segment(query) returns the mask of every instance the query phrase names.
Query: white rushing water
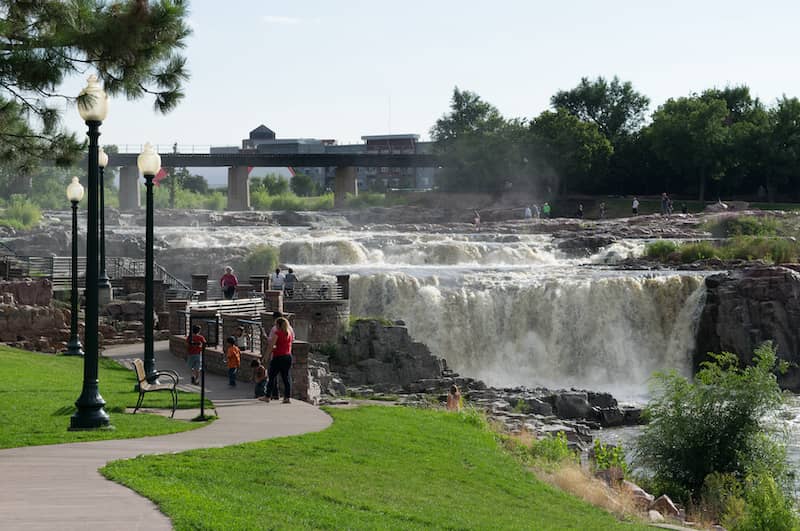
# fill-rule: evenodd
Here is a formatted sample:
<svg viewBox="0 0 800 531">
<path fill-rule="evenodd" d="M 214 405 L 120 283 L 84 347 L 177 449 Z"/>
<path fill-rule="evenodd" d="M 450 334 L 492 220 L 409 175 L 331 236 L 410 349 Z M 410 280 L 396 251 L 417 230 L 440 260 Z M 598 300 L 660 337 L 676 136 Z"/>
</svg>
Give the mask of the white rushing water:
<svg viewBox="0 0 800 531">
<path fill-rule="evenodd" d="M 686 374 L 690 371 L 695 326 L 702 304 L 702 275 L 613 271 L 601 266 L 643 252 L 643 241 L 619 241 L 582 260 L 566 258 L 547 235 L 480 233 L 438 233 L 269 227 L 157 228 L 156 235 L 173 248 L 200 248 L 251 247 L 261 243 L 279 247 L 281 262 L 296 269 L 301 278 L 351 272 L 351 308 L 353 315 L 386 317 L 405 320 L 414 339 L 426 343 L 434 353 L 447 359 L 450 366 L 463 375 L 479 378 L 494 386 L 536 385 L 607 389 L 622 397 L 640 397 L 653 370 L 675 369 Z"/>
</svg>

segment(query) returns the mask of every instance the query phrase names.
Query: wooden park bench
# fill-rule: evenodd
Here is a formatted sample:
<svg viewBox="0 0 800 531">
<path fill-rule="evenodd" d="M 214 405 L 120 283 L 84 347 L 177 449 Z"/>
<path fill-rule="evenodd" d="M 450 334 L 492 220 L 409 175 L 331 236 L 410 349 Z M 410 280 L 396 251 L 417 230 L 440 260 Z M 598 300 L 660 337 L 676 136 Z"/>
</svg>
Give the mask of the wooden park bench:
<svg viewBox="0 0 800 531">
<path fill-rule="evenodd" d="M 135 413 L 142 405 L 145 393 L 157 391 L 170 391 L 172 398 L 172 411 L 171 418 L 174 418 L 175 411 L 177 407 L 178 396 L 177 393 L 177 387 L 180 377 L 175 371 L 169 370 L 161 370 L 155 372 L 155 378 L 160 378 L 165 377 L 171 380 L 170 382 L 152 384 L 147 381 L 147 379 L 142 359 L 133 359 L 133 365 L 138 381 L 139 395 L 137 403 L 133 413 Z"/>
</svg>

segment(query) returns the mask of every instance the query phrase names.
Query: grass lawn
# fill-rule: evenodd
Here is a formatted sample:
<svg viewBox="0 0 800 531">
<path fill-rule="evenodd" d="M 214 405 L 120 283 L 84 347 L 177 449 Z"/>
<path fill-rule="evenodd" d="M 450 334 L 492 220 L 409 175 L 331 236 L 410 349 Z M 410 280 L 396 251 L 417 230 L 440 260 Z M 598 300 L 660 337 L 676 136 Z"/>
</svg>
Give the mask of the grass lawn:
<svg viewBox="0 0 800 531">
<path fill-rule="evenodd" d="M 354 409 L 329 409 L 335 423 L 328 430 L 307 435 L 261 441 L 224 448 L 188 451 L 179 454 L 147 456 L 111 463 L 100 471 L 107 477 L 128 486 L 156 502 L 178 530 L 203 529 L 489 529 L 583 530 L 646 529 L 637 525 L 619 522 L 612 515 L 542 483 L 499 447 L 492 433 L 470 416 L 410 408 L 373 406 Z"/>
<path fill-rule="evenodd" d="M 133 389 L 136 382 L 134 373 L 111 360 L 101 358 L 99 365 L 100 393 L 107 402 L 106 410 L 111 416 L 111 422 L 115 429 L 68 432 L 71 415 L 75 412 L 74 404 L 82 388 L 83 358 L 50 355 L 30 352 L 0 346 L 0 448 L 4 448 L 94 440 L 130 438 L 186 431 L 205 425 L 204 423 L 173 420 L 158 415 L 121 413 L 125 408 L 135 406 L 138 395 Z M 169 393 L 159 392 L 146 394 L 145 407 L 171 407 Z M 199 395 L 191 393 L 180 393 L 179 406 L 185 408 L 199 407 Z"/>
</svg>

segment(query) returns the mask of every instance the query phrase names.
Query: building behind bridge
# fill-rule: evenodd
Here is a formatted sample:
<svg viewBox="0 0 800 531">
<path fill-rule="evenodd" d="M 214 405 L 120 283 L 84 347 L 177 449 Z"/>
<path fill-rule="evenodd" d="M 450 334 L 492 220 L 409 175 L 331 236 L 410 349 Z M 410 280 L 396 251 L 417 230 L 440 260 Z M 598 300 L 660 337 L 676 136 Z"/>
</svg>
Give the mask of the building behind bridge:
<svg viewBox="0 0 800 531">
<path fill-rule="evenodd" d="M 420 142 L 418 134 L 395 134 L 362 136 L 363 144 L 338 144 L 336 140 L 307 138 L 281 139 L 277 137 L 275 132 L 262 124 L 250 132 L 248 138 L 242 140 L 241 147 L 211 147 L 211 153 L 244 153 L 248 152 L 267 153 L 312 153 L 359 154 L 364 153 L 387 154 L 432 154 L 433 142 Z M 387 189 L 429 189 L 433 187 L 435 172 L 434 168 L 356 167 L 359 190 L 368 190 L 383 191 Z M 333 189 L 336 167 L 296 167 L 291 169 L 294 174 L 302 173 L 308 175 L 323 189 Z"/>
</svg>

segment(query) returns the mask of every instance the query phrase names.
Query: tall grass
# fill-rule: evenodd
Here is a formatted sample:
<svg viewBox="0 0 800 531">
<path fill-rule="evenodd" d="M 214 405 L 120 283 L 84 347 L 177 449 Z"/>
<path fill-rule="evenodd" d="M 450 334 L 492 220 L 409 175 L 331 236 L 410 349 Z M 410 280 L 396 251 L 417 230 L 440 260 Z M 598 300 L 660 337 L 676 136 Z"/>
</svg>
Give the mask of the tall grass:
<svg viewBox="0 0 800 531">
<path fill-rule="evenodd" d="M 649 258 L 663 262 L 671 262 L 688 263 L 715 258 L 725 260 L 762 260 L 766 262 L 776 264 L 797 262 L 800 258 L 800 243 L 791 239 L 775 237 L 745 236 L 737 236 L 716 247 L 711 242 L 697 242 L 685 243 L 678 245 L 672 242 L 655 242 L 647 246 L 645 255 Z"/>
<path fill-rule="evenodd" d="M 42 213 L 39 206 L 27 199 L 19 196 L 12 196 L 11 200 L 6 207 L 0 214 L 0 225 L 10 227 L 19 230 L 26 230 L 34 227 L 39 224 L 42 218 Z"/>
<path fill-rule="evenodd" d="M 320 196 L 304 197 L 298 196 L 293 193 L 285 193 L 278 195 L 270 195 L 264 188 L 251 192 L 251 204 L 254 209 L 267 211 L 278 210 L 311 211 L 332 209 L 334 205 L 334 197 L 332 193 L 326 194 Z"/>
</svg>

